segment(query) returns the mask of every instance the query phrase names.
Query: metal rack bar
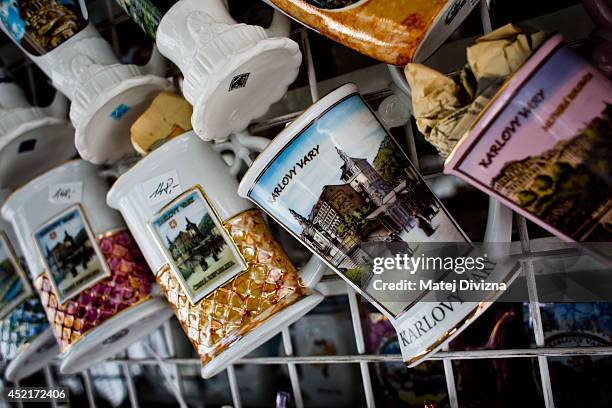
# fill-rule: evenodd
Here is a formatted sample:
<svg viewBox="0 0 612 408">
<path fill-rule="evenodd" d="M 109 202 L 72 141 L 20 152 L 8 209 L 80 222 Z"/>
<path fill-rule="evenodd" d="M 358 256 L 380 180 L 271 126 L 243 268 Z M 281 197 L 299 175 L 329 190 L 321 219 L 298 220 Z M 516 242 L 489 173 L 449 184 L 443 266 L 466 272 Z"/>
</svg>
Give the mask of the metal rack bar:
<svg viewBox="0 0 612 408">
<path fill-rule="evenodd" d="M 150 355 L 152 355 L 154 360 L 157 361 L 157 364 L 170 389 L 178 403 L 181 408 L 187 408 L 187 405 L 181 392 L 177 384 L 173 381 L 173 377 L 168 367 L 168 359 L 164 359 L 158 355 L 158 353 L 146 342 L 142 342 L 144 347 Z"/>
<path fill-rule="evenodd" d="M 130 404 L 132 408 L 139 408 L 138 396 L 137 395 L 130 367 L 127 363 L 123 362 L 121 365 L 121 369 L 126 382 L 129 400 L 130 400 Z M 127 352 L 123 353 L 126 358 L 128 357 Z"/>
<path fill-rule="evenodd" d="M 350 312 L 356 341 L 357 351 L 360 355 L 365 354 L 365 342 L 357 300 L 356 293 L 351 287 L 347 285 L 347 296 L 348 296 Z M 367 407 L 375 407 L 375 402 L 372 386 L 370 372 L 367 362 L 361 361 L 359 362 L 366 403 Z"/>
<path fill-rule="evenodd" d="M 236 376 L 235 369 L 233 365 L 228 367 L 227 372 L 231 395 L 234 406 L 234 408 L 242 408 L 242 404 L 241 399 L 240 392 Z"/>
<path fill-rule="evenodd" d="M 51 367 L 48 365 L 43 368 L 43 372 L 45 379 L 45 380 L 47 387 L 55 387 L 56 385 L 53 375 L 51 371 Z M 57 402 L 56 398 L 52 397 L 51 402 L 52 408 L 57 408 Z"/>
<path fill-rule="evenodd" d="M 296 365 L 288 360 L 287 366 L 293 393 L 293 399 L 297 408 L 303 408 L 304 404 Z M 290 334 L 289 330 L 290 329 L 286 328 L 282 330 L 282 341 L 285 355 L 289 357 L 293 356 L 294 352 Z"/>
<path fill-rule="evenodd" d="M 113 12 L 113 5 L 112 0 L 104 0 L 105 6 L 107 13 L 107 18 L 109 23 L 111 34 L 111 43 L 114 51 L 116 55 L 121 55 L 121 53 L 118 36 L 116 27 L 115 18 Z"/>
<path fill-rule="evenodd" d="M 163 339 L 167 346 L 170 357 L 176 357 L 176 349 L 172 335 L 172 331 L 169 320 L 162 326 L 162 335 Z M 176 381 L 177 390 L 180 394 L 180 399 L 184 399 L 184 389 L 181 371 L 179 366 L 172 366 L 172 373 Z"/>
<path fill-rule="evenodd" d="M 530 302 L 529 303 L 529 311 L 532 322 L 536 345 L 543 348 L 545 344 L 545 339 L 538 298 L 536 282 L 534 273 L 533 262 L 529 257 L 521 261 L 523 270 L 527 279 L 527 285 Z M 554 408 L 554 401 L 549 369 L 548 362 L 546 356 L 537 356 L 545 404 L 547 408 Z M 524 254 L 530 254 L 530 246 L 529 237 L 526 219 L 524 217 L 517 214 L 517 220 L 522 249 Z"/>
<path fill-rule="evenodd" d="M 428 360 L 437 361 L 446 359 L 453 360 L 467 360 L 517 358 L 532 358 L 540 356 L 551 357 L 596 356 L 612 356 L 612 346 L 602 346 L 600 347 L 565 347 L 561 348 L 537 347 L 526 349 L 473 350 L 447 351 L 440 351 L 428 357 Z M 355 355 L 343 355 L 276 357 L 260 357 L 244 358 L 237 361 L 237 365 L 255 364 L 260 365 L 283 365 L 288 363 L 301 364 L 345 364 L 365 362 L 370 363 L 380 363 L 403 362 L 401 354 L 357 354 Z M 121 362 L 137 365 L 158 365 L 158 360 L 146 358 L 142 359 L 118 360 L 107 360 L 106 363 Z M 200 364 L 199 360 L 194 358 L 176 358 L 164 360 L 168 363 L 187 366 L 195 366 Z"/>
<path fill-rule="evenodd" d="M 89 370 L 84 370 L 82 373 L 86 395 L 88 402 L 90 408 L 96 408 L 95 398 L 94 393 L 93 384 Z"/>
<path fill-rule="evenodd" d="M 309 41 L 308 32 L 306 28 L 301 28 L 300 34 L 303 46 L 304 54 L 304 58 L 306 63 L 309 86 L 312 99 L 314 104 L 319 98 L 318 84 L 317 82 L 316 75 L 313 58 L 312 57 L 312 52 Z"/>
<path fill-rule="evenodd" d="M 17 400 L 17 404 L 18 408 L 23 408 L 24 406 L 24 404 L 22 400 Z M 15 383 L 14 381 L 14 386 L 18 388 L 20 387 L 20 383 L 21 382 L 17 381 Z"/>
<path fill-rule="evenodd" d="M 459 408 L 458 399 L 456 385 L 452 363 L 453 360 L 449 358 L 442 359 L 447 387 L 447 389 L 450 408 Z M 443 348 L 444 351 L 448 351 L 448 345 Z"/>
</svg>

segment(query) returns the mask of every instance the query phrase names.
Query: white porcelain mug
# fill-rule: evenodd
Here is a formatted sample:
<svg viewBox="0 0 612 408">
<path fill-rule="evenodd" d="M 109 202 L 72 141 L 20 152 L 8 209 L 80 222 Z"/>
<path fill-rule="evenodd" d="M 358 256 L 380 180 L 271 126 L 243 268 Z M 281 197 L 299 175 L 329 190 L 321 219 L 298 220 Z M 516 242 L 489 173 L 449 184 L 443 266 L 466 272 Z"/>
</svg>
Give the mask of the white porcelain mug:
<svg viewBox="0 0 612 408">
<path fill-rule="evenodd" d="M 67 102 L 63 96 L 58 92 L 52 104 L 46 108 L 34 107 L 28 101 L 22 89 L 11 79 L 7 70 L 0 66 L 0 187 L 13 188 L 19 187 L 30 179 L 76 155 L 73 137 L 74 128 L 65 119 Z"/>
<path fill-rule="evenodd" d="M 184 96 L 194 107 L 192 118 L 193 129 L 203 140 L 219 140 L 227 138 L 230 134 L 244 130 L 252 120 L 265 114 L 271 105 L 283 97 L 288 87 L 297 77 L 301 60 L 301 55 L 298 44 L 286 37 L 289 33 L 289 20 L 277 11 L 268 30 L 258 26 L 237 23 L 231 16 L 223 0 L 179 0 L 168 9 L 168 2 L 152 0 L 141 0 L 138 7 L 134 7 L 129 0 L 116 0 L 149 35 L 156 39 L 160 52 L 178 66 L 184 75 L 183 90 Z"/>
<path fill-rule="evenodd" d="M 382 271 L 375 271 L 376 260 L 391 261 L 397 258 L 429 256 L 456 258 L 470 252 L 473 246 L 359 94 L 355 84 L 346 84 L 319 100 L 279 134 L 259 156 L 241 181 L 238 192 L 243 197 L 250 199 L 270 215 L 389 318 L 398 331 L 404 361 L 414 366 L 452 339 L 476 316 L 480 314 L 501 291 L 486 292 L 478 302 L 458 297 L 453 298 L 442 291 L 423 289 L 417 281 L 450 281 L 458 277 L 453 271 L 445 274 L 423 268 L 410 270 L 400 266 L 385 266 Z M 509 214 L 492 202 L 493 214 L 500 216 L 500 226 L 490 229 L 489 238 L 507 240 Z M 516 270 L 503 265 L 483 278 L 488 282 L 510 282 Z M 413 289 L 401 286 L 416 272 Z M 435 323 L 423 329 L 423 315 Z M 381 284 L 390 282 L 398 289 L 385 289 Z M 420 328 L 417 336 L 413 335 L 415 326 Z"/>
<path fill-rule="evenodd" d="M 51 331 L 43 308 L 31 285 L 19 246 L 15 245 L 17 241 L 10 224 L 0 218 L 0 275 L 3 286 L 1 291 L 2 295 L 0 299 L 0 363 L 4 368 L 5 378 L 9 381 L 14 382 L 29 376 L 47 365 L 60 353 Z M 0 189 L 0 203 L 3 203 L 10 194 L 10 190 Z"/>
<path fill-rule="evenodd" d="M 107 198 L 108 204 L 121 212 L 156 276 L 183 327 L 203 362 L 202 374 L 206 379 L 213 376 L 275 335 L 322 301 L 322 296 L 312 289 L 322 275 L 323 265 L 314 258 L 299 273 L 271 234 L 259 210 L 253 209 L 253 205 L 236 195 L 237 183 L 229 168 L 210 144 L 200 140 L 194 132 L 188 132 L 169 141 L 149 154 L 116 181 Z"/>
<path fill-rule="evenodd" d="M 126 228 L 119 214 L 106 206 L 105 199 L 108 188 L 97 167 L 81 160 L 75 160 L 66 163 L 36 178 L 12 194 L 2 208 L 2 216 L 12 224 L 29 269 L 30 274 L 62 354 L 61 372 L 66 373 L 77 372 L 113 355 L 154 330 L 170 318 L 172 312 L 163 299 L 156 292 L 145 261 Z"/>
<path fill-rule="evenodd" d="M 47 0 L 24 4 L 7 2 L 0 12 L 0 27 L 42 70 L 52 81 L 53 85 L 71 100 L 70 117 L 76 131 L 75 142 L 78 152 L 84 159 L 97 164 L 113 162 L 133 152 L 128 135 L 129 128 L 134 119 L 140 115 L 157 93 L 174 88 L 168 81 L 158 76 L 146 74 L 146 68 L 119 63 L 110 46 L 100 35 L 88 18 L 88 12 L 83 2 L 63 3 Z M 46 20 L 51 15 L 61 23 L 61 30 Z"/>
</svg>

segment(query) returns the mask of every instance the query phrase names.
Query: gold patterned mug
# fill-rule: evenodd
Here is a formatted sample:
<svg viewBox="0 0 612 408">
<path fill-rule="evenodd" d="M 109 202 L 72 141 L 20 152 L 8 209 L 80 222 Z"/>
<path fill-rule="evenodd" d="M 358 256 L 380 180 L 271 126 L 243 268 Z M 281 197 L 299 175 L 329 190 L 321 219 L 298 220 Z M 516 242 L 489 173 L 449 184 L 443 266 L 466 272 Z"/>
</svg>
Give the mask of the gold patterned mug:
<svg viewBox="0 0 612 408">
<path fill-rule="evenodd" d="M 391 64 L 403 66 L 414 60 L 422 61 L 428 57 L 454 32 L 479 2 L 472 0 L 263 0 L 267 3 L 279 9 L 308 27 L 331 39 L 343 44 L 375 59 Z"/>
<path fill-rule="evenodd" d="M 150 265 L 177 317 L 201 359 L 203 377 L 210 378 L 275 335 L 316 306 L 322 299 L 322 295 L 312 289 L 323 271 L 322 264 L 314 260 L 299 272 L 270 232 L 261 212 L 236 194 L 238 183 L 223 160 L 210 144 L 202 141 L 192 132 L 187 132 L 156 149 L 119 178 L 108 194 L 107 203 L 121 212 Z"/>
<path fill-rule="evenodd" d="M 40 176 L 13 193 L 2 208 L 2 216 L 12 224 L 53 333 L 60 347 L 63 373 L 73 373 L 87 368 L 95 363 L 115 354 L 158 327 L 172 315 L 162 297 L 154 293 L 154 285 L 146 263 L 119 215 L 107 207 L 104 200 L 108 188 L 97 167 L 81 160 L 75 160 L 64 164 Z"/>
</svg>

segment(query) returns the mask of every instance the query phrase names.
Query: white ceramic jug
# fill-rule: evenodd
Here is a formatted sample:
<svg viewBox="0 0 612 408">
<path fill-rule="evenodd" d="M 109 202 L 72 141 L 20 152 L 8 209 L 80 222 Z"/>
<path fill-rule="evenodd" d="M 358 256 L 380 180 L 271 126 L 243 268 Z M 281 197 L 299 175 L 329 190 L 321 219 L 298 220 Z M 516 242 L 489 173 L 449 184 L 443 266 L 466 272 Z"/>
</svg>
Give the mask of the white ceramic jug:
<svg viewBox="0 0 612 408">
<path fill-rule="evenodd" d="M 128 135 L 131 123 L 149 104 L 151 99 L 161 91 L 172 89 L 172 85 L 164 78 L 147 74 L 143 68 L 133 65 L 120 64 L 111 48 L 88 19 L 88 14 L 84 3 L 64 4 L 50 0 L 34 2 L 17 5 L 9 4 L 0 11 L 0 25 L 5 32 L 42 70 L 52 81 L 53 85 L 71 100 L 70 118 L 76 131 L 75 142 L 78 152 L 84 159 L 96 164 L 113 162 L 133 152 Z M 56 15 L 57 23 L 44 25 L 48 15 Z"/>
<path fill-rule="evenodd" d="M 137 8 L 123 0 L 116 0 L 149 35 L 155 37 L 160 52 L 178 66 L 184 75 L 183 90 L 184 96 L 194 107 L 192 122 L 194 131 L 204 140 L 225 140 L 230 134 L 244 130 L 252 120 L 265 114 L 271 105 L 282 97 L 297 76 L 301 60 L 298 44 L 287 38 L 289 34 L 289 20 L 279 12 L 275 12 L 270 26 L 267 30 L 259 26 L 236 23 L 230 14 L 225 0 L 179 0 L 167 10 L 167 3 L 154 0 L 144 0 L 139 3 L 147 6 Z"/>
<path fill-rule="evenodd" d="M 28 101 L 23 91 L 17 84 L 13 82 L 5 68 L 0 67 L 0 187 L 11 188 L 16 188 L 45 171 L 76 155 L 73 138 L 74 130 L 70 124 L 65 118 L 67 111 L 67 100 L 58 92 L 52 104 L 45 108 L 32 106 Z"/>
</svg>

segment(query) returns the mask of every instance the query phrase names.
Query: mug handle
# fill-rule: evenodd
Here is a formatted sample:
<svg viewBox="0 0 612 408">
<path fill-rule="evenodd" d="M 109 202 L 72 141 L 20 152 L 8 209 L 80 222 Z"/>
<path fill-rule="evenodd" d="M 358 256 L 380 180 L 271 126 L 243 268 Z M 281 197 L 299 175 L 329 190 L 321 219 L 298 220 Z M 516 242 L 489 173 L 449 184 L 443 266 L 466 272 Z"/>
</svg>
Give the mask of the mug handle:
<svg viewBox="0 0 612 408">
<path fill-rule="evenodd" d="M 586 10 L 595 23 L 602 29 L 609 31 L 612 31 L 612 3 L 608 0 L 583 0 L 583 4 Z"/>
<path fill-rule="evenodd" d="M 283 12 L 264 1 L 269 7 L 273 8 L 274 12 L 272 20 L 270 25 L 268 28 L 264 28 L 266 34 L 268 38 L 285 37 L 289 37 L 290 33 L 290 26 L 291 22 L 290 18 L 286 16 Z M 223 0 L 223 3 L 229 14 L 229 9 L 228 0 Z"/>
<path fill-rule="evenodd" d="M 157 46 L 154 42 L 153 45 L 151 55 L 148 62 L 140 68 L 144 75 L 150 75 L 159 76 L 165 79 L 168 67 L 168 62 L 166 58 L 162 55 Z"/>
<path fill-rule="evenodd" d="M 289 37 L 291 31 L 290 28 L 291 22 L 290 18 L 280 11 L 274 7 L 274 12 L 271 24 L 267 29 L 265 29 L 266 34 L 269 38 L 284 37 Z"/>
<path fill-rule="evenodd" d="M 53 99 L 52 103 L 43 109 L 46 115 L 57 118 L 61 119 L 65 119 L 68 117 L 69 107 L 70 104 L 68 99 L 63 93 L 58 90 L 57 89 Z"/>
<path fill-rule="evenodd" d="M 234 177 L 238 176 L 244 165 L 248 167 L 252 166 L 253 160 L 250 156 L 254 153 L 259 153 L 265 149 L 271 141 L 266 138 L 252 135 L 245 131 L 232 134 L 227 141 L 219 143 L 213 143 L 213 148 L 218 152 L 230 151 L 234 153 L 234 161 L 230 166 L 230 172 Z M 329 269 L 325 263 L 316 255 L 312 254 L 310 258 L 302 268 L 300 268 L 299 275 L 302 281 L 306 287 L 312 288 L 318 283 L 325 272 Z"/>
</svg>

